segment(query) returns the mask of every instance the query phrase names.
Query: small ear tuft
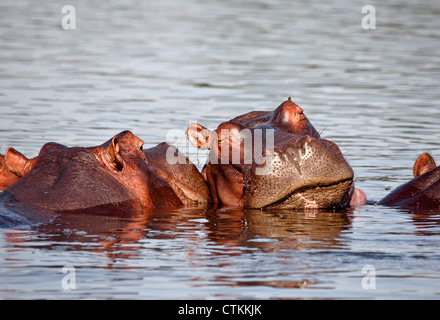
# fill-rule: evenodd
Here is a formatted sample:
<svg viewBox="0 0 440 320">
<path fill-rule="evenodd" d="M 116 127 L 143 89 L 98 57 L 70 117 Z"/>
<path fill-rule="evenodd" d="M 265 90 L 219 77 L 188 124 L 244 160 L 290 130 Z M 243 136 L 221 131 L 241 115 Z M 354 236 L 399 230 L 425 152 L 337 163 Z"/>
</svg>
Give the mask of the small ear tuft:
<svg viewBox="0 0 440 320">
<path fill-rule="evenodd" d="M 417 177 L 423 174 L 436 168 L 436 164 L 435 161 L 432 156 L 428 153 L 423 153 L 416 161 L 413 170 L 414 177 Z"/>
<path fill-rule="evenodd" d="M 121 153 L 118 136 L 117 138 L 116 136 L 112 139 L 112 143 L 108 146 L 108 152 L 110 159 L 111 164 L 119 171 L 122 171 L 125 165 L 125 163 L 121 155 Z"/>
<path fill-rule="evenodd" d="M 9 148 L 6 152 L 4 158 L 5 156 L 5 162 L 7 167 L 9 171 L 15 174 L 20 177 L 22 177 L 27 174 L 30 170 L 30 160 L 27 158 L 22 154 L 16 150 L 12 148 Z"/>
<path fill-rule="evenodd" d="M 210 130 L 203 126 L 198 124 L 192 124 L 188 127 L 187 132 L 187 136 L 189 140 L 194 146 L 203 150 L 210 149 L 210 138 L 212 133 Z"/>
</svg>

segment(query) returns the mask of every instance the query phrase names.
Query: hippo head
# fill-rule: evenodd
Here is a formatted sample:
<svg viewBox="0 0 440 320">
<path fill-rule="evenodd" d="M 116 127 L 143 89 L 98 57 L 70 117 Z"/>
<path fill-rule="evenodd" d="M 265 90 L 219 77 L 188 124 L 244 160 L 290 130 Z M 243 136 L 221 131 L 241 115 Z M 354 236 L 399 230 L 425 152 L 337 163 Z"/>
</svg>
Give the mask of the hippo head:
<svg viewBox="0 0 440 320">
<path fill-rule="evenodd" d="M 352 197 L 358 195 L 364 201 L 362 192 L 353 187 L 353 171 L 336 144 L 328 140 L 322 139 L 305 115 L 302 109 L 289 99 L 272 112 L 251 112 L 220 124 L 216 130 L 211 131 L 198 124 L 191 125 L 186 132 L 192 144 L 202 149 L 210 149 L 210 156 L 203 172 L 211 191 L 213 198 L 217 198 L 218 202 L 228 205 L 241 205 L 251 208 L 302 208 L 307 207 L 318 208 L 343 207 L 349 204 Z"/>
<path fill-rule="evenodd" d="M 428 153 L 423 153 L 415 162 L 413 169 L 414 179 L 398 187 L 378 202 L 379 205 L 396 206 L 420 209 L 431 209 L 440 208 L 440 167 L 437 167 L 434 158 Z"/>
<path fill-rule="evenodd" d="M 11 171 L 23 177 L 3 192 L 1 198 L 28 206 L 40 208 L 58 212 L 87 212 L 124 213 L 142 210 L 147 207 L 166 206 L 177 206 L 182 204 L 167 182 L 159 177 L 151 167 L 142 150 L 144 142 L 129 131 L 124 131 L 100 146 L 85 148 L 77 147 L 71 148 L 55 143 L 49 143 L 43 146 L 37 158 L 29 160 L 13 149 L 8 149 L 5 156 L 5 161 Z"/>
<path fill-rule="evenodd" d="M 428 153 L 422 153 L 416 161 L 413 168 L 413 172 L 414 178 L 416 178 L 430 171 L 435 169 L 437 166 L 435 161 L 433 157 Z"/>
</svg>

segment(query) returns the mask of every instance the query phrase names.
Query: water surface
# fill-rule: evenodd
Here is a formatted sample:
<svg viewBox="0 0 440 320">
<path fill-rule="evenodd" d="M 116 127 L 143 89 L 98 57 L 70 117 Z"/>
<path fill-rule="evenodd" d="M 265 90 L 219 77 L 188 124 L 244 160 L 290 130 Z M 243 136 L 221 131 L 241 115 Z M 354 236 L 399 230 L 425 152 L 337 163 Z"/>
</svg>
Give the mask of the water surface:
<svg viewBox="0 0 440 320">
<path fill-rule="evenodd" d="M 440 212 L 413 212 L 372 205 L 395 187 L 411 179 L 413 164 L 419 154 L 429 151 L 440 160 L 439 108 L 440 92 L 440 5 L 437 1 L 390 1 L 386 2 L 334 1 L 329 3 L 302 1 L 197 1 L 75 1 L 77 30 L 64 30 L 61 26 L 63 1 L 13 1 L 5 0 L 0 5 L 0 154 L 12 146 L 30 157 L 35 156 L 45 142 L 52 141 L 72 146 L 97 146 L 127 128 L 143 139 L 148 147 L 164 141 L 171 130 L 184 131 L 190 122 L 196 121 L 212 129 L 221 122 L 251 110 L 272 110 L 289 96 L 304 109 L 308 117 L 323 136 L 337 143 L 355 171 L 357 186 L 365 191 L 372 204 L 341 212 L 315 211 L 288 211 L 270 212 L 199 208 L 172 210 L 153 210 L 144 216 L 122 217 L 63 217 L 37 227 L 0 229 L 0 299 L 115 298 L 179 299 L 298 298 L 394 298 L 438 299 L 440 295 Z M 375 5 L 377 16 L 375 30 L 363 30 L 361 8 L 367 4 Z M 76 290 L 63 290 L 61 268 L 75 266 Z M 201 168 L 207 156 L 179 139 L 175 142 Z M 362 268 L 372 265 L 376 275 L 375 290 L 364 289 Z"/>
</svg>

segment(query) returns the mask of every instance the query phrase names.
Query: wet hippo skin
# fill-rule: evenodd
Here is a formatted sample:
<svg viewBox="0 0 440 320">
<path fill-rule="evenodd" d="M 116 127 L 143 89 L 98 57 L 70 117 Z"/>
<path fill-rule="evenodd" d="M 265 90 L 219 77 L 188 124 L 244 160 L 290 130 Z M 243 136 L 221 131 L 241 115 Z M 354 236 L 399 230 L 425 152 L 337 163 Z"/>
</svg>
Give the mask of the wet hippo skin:
<svg viewBox="0 0 440 320">
<path fill-rule="evenodd" d="M 164 142 L 156 146 L 148 149 L 144 149 L 143 151 L 149 163 L 156 173 L 170 185 L 183 204 L 189 206 L 193 205 L 211 203 L 211 196 L 207 185 L 201 174 L 193 163 L 174 146 Z M 179 160 L 176 162 L 168 161 L 169 154 Z"/>
<path fill-rule="evenodd" d="M 5 189 L 20 179 L 20 176 L 10 171 L 7 166 L 5 161 L 5 157 L 4 156 L 0 154 L 0 191 Z"/>
<path fill-rule="evenodd" d="M 377 203 L 380 205 L 395 206 L 425 209 L 435 209 L 440 207 L 440 167 L 437 167 L 434 158 L 428 153 L 423 153 L 416 161 L 413 169 L 414 179 L 398 187 Z"/>
<path fill-rule="evenodd" d="M 336 144 L 320 137 L 319 133 L 310 122 L 302 109 L 289 98 L 273 111 L 254 111 L 220 124 L 216 130 L 212 131 L 199 124 L 191 124 L 187 131 L 188 140 L 196 147 L 210 150 L 210 156 L 202 172 L 208 184 L 214 202 L 226 205 L 241 206 L 251 208 L 301 208 L 305 207 L 316 208 L 345 207 L 351 205 L 365 205 L 365 194 L 354 187 L 353 171 Z M 261 152 L 255 152 L 255 145 L 257 137 L 261 137 Z M 268 142 L 272 141 L 274 146 L 267 148 Z M 250 144 L 245 141 L 252 137 Z"/>
<path fill-rule="evenodd" d="M 53 212 L 84 213 L 129 214 L 153 207 L 177 207 L 185 204 L 210 201 L 208 189 L 199 183 L 204 180 L 192 163 L 181 164 L 182 173 L 174 167 L 159 165 L 160 160 L 166 164 L 166 158 L 162 158 L 164 150 L 171 146 L 163 145 L 152 151 L 143 151 L 143 141 L 128 131 L 124 131 L 114 137 L 100 146 L 85 148 L 79 147 L 71 148 L 55 143 L 49 143 L 43 146 L 38 156 L 29 160 L 11 147 L 1 160 L 8 171 L 20 178 L 6 189 L 0 196 L 0 201 L 11 209 L 20 208 L 20 213 L 31 220 L 35 217 L 42 217 L 34 212 L 44 213 L 50 216 Z M 197 181 L 198 194 L 190 188 L 185 188 L 185 183 L 192 179 Z M 173 188 L 162 176 L 171 180 L 180 178 L 179 182 L 172 182 Z M 152 165 L 147 157 L 156 165 Z"/>
</svg>

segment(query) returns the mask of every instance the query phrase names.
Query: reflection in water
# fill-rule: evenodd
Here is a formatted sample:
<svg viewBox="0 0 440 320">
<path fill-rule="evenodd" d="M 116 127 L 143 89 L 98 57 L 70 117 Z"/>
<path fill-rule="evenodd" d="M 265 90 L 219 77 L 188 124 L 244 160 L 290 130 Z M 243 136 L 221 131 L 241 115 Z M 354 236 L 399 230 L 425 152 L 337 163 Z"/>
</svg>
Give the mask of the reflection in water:
<svg viewBox="0 0 440 320">
<path fill-rule="evenodd" d="M 189 122 L 205 123 L 211 130 L 221 122 L 249 111 L 272 109 L 289 96 L 305 109 L 310 120 L 323 136 L 336 142 L 354 169 L 357 187 L 364 190 L 372 204 L 411 178 L 411 168 L 420 152 L 430 151 L 436 157 L 440 149 L 438 122 L 440 116 L 439 65 L 440 13 L 438 1 L 387 1 L 377 5 L 377 30 L 364 30 L 361 26 L 363 1 L 343 0 L 323 2 L 270 0 L 236 1 L 162 1 L 158 2 L 118 0 L 75 2 L 78 30 L 62 30 L 60 8 L 66 4 L 57 1 L 1 0 L 0 30 L 0 153 L 13 146 L 29 157 L 35 156 L 45 142 L 52 141 L 71 146 L 95 145 L 128 128 L 152 146 L 164 141 L 169 130 L 186 130 Z M 182 210 L 154 210 L 146 215 L 126 217 L 64 216 L 37 227 L 0 230 L 0 298 L 57 298 L 65 296 L 83 298 L 236 298 L 348 297 L 425 298 L 439 297 L 440 226 L 438 212 L 410 212 L 399 209 L 368 205 L 349 212 L 269 212 L 198 208 Z M 59 267 L 73 265 L 78 268 L 78 290 L 70 293 L 61 292 Z M 365 291 L 361 286 L 362 268 L 366 264 L 374 265 L 378 276 L 376 290 Z M 182 139 L 181 149 L 197 164 L 204 165 L 207 155 L 185 144 L 187 139 Z"/>
<path fill-rule="evenodd" d="M 230 208 L 215 208 L 198 207 L 175 209 L 152 209 L 147 212 L 127 217 L 84 214 L 75 215 L 65 214 L 58 216 L 49 222 L 22 230 L 4 230 L 4 241 L 13 249 L 8 252 L 14 255 L 31 251 L 46 252 L 48 263 L 60 268 L 64 265 L 74 265 L 93 282 L 102 277 L 102 270 L 109 270 L 102 288 L 104 297 L 113 296 L 118 288 L 111 285 L 114 278 L 135 288 L 130 294 L 144 294 L 141 284 L 160 282 L 160 286 L 164 286 L 163 280 L 168 271 L 186 284 L 185 288 L 208 289 L 213 286 L 217 288 L 244 288 L 298 289 L 327 290 L 333 288 L 329 281 L 320 279 L 326 274 L 345 272 L 344 268 L 357 268 L 358 264 L 364 265 L 368 259 L 402 259 L 399 253 L 392 252 L 383 254 L 377 249 L 386 244 L 389 234 L 387 230 L 381 237 L 377 229 L 373 247 L 365 247 L 362 252 L 353 249 L 352 240 L 356 221 L 366 218 L 354 210 L 331 211 L 311 209 L 303 210 L 267 211 Z M 397 212 L 391 219 L 404 215 L 408 217 L 404 222 L 399 232 L 404 233 L 411 218 L 415 226 L 414 234 L 419 236 L 438 235 L 438 216 Z M 368 244 L 373 229 L 380 225 L 374 217 L 370 229 L 363 234 Z M 20 260 L 8 258 L 10 267 L 20 265 Z M 363 210 L 371 210 L 378 214 L 381 206 L 371 206 Z M 91 292 L 96 291 L 92 285 Z M 169 298 L 169 290 L 165 296 Z"/>
<path fill-rule="evenodd" d="M 432 236 L 439 235 L 440 233 L 438 229 L 440 225 L 440 215 L 437 210 L 428 210 L 426 209 L 422 210 L 418 209 L 418 210 L 409 211 L 411 212 L 413 218 L 413 222 L 416 228 L 415 233 L 416 235 L 425 236 Z"/>
<path fill-rule="evenodd" d="M 247 235 L 253 244 L 267 248 L 298 249 L 337 249 L 345 246 L 341 238 L 341 233 L 346 230 L 349 230 L 351 221 L 350 212 L 337 212 L 325 210 L 316 210 L 310 209 L 305 211 L 289 211 L 273 213 L 271 212 L 264 213 L 253 210 L 246 211 L 247 223 Z M 276 240 L 265 242 L 260 239 L 265 239 Z"/>
<path fill-rule="evenodd" d="M 349 229 L 350 219 L 346 212 L 338 212 L 310 209 L 298 211 L 293 210 L 279 211 L 267 211 L 247 209 L 243 210 L 225 209 L 218 209 L 207 212 L 209 234 L 209 238 L 217 243 L 227 245 L 266 249 L 300 249 L 337 248 L 344 245 L 340 242 L 340 232 Z"/>
</svg>

